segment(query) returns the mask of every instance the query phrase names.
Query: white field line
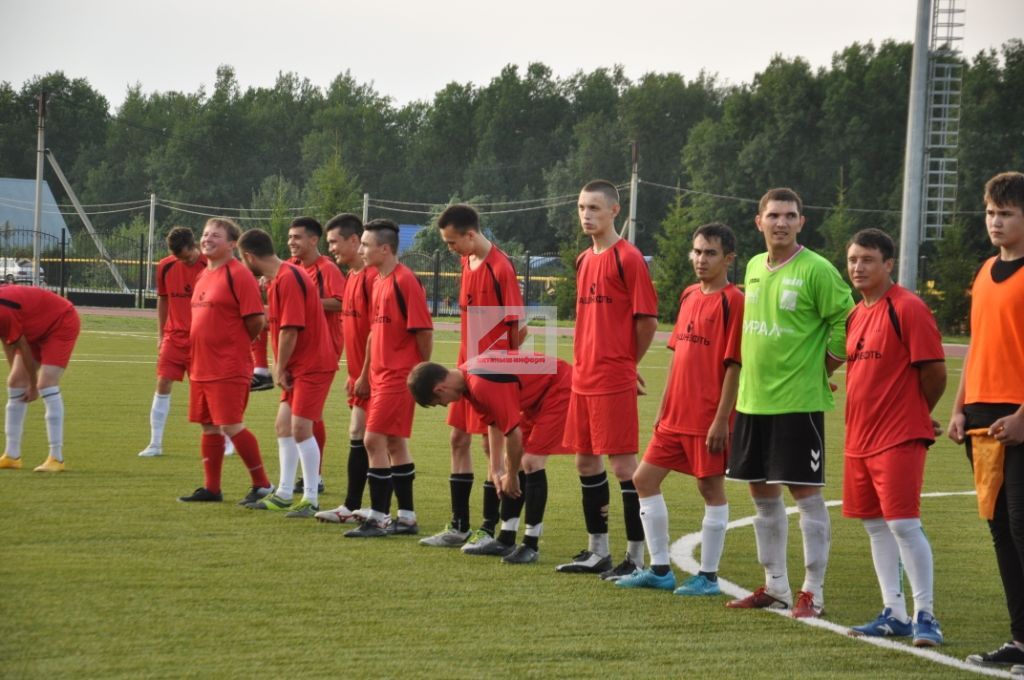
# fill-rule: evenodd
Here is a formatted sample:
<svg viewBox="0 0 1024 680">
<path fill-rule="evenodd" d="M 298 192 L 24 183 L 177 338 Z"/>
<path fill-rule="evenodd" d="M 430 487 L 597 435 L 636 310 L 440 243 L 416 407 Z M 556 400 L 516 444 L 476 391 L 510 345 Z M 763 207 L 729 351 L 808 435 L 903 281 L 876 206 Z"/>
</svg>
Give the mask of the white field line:
<svg viewBox="0 0 1024 680">
<path fill-rule="evenodd" d="M 932 649 L 914 647 L 884 638 L 862 636 L 851 638 L 875 646 L 913 655 L 932 662 L 952 667 L 961 670 L 994 677 L 1011 678 L 1009 671 L 971 665 L 964 661 L 940 653 Z M 699 571 L 700 565 L 694 554 L 701 541 L 701 532 L 696 532 L 684 536 L 673 543 L 671 547 L 671 556 L 674 563 L 684 571 L 695 574 Z M 765 610 L 785 617 L 789 620 L 830 631 L 850 638 L 849 627 L 821 619 L 806 618 L 793 620 L 789 615 L 789 610 Z M 752 594 L 748 590 L 719 576 L 718 581 L 722 592 L 736 598 L 742 598 Z M 754 517 L 750 516 L 729 522 L 726 530 L 752 526 Z M 924 493 L 921 497 L 940 497 L 962 495 L 974 495 L 974 491 Z M 832 500 L 825 504 L 830 507 L 841 505 L 841 500 Z M 797 508 L 793 506 L 786 509 L 787 514 L 796 514 Z"/>
</svg>

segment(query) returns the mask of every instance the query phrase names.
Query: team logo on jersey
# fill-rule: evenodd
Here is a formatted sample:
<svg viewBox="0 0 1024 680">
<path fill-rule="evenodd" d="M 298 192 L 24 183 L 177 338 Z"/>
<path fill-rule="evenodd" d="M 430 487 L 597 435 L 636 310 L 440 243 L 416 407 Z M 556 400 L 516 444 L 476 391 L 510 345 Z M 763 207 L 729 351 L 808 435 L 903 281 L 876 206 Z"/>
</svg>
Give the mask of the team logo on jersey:
<svg viewBox="0 0 1024 680">
<path fill-rule="evenodd" d="M 748 319 L 743 321 L 743 333 L 771 337 L 781 337 L 783 330 L 774 322 L 770 324 L 760 320 L 752 319 Z"/>
<path fill-rule="evenodd" d="M 882 353 L 876 350 L 864 350 L 865 339 L 862 335 L 858 340 L 856 344 L 854 353 L 848 357 L 848 362 L 869 359 L 882 359 Z"/>
<path fill-rule="evenodd" d="M 595 282 L 589 286 L 588 294 L 579 296 L 578 300 L 579 304 L 608 303 L 612 303 L 612 297 L 607 295 L 597 293 L 597 283 Z"/>
<path fill-rule="evenodd" d="M 795 311 L 797 306 L 798 291 L 794 290 L 782 289 L 779 300 L 779 308 L 782 310 L 791 311 Z"/>
<path fill-rule="evenodd" d="M 677 334 L 676 338 L 678 342 L 685 342 L 707 346 L 711 344 L 710 340 L 706 337 L 693 333 L 694 325 L 692 321 L 687 323 L 687 325 L 684 334 Z"/>
<path fill-rule="evenodd" d="M 393 321 L 390 316 L 386 314 L 380 314 L 373 317 L 372 323 L 377 324 L 389 324 Z"/>
</svg>

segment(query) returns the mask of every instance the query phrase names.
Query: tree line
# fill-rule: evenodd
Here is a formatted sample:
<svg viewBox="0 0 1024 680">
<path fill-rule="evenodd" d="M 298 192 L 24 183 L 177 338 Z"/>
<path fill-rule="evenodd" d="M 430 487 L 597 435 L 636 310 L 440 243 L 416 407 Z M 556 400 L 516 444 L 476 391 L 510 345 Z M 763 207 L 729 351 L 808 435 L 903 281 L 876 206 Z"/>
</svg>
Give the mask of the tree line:
<svg viewBox="0 0 1024 680">
<path fill-rule="evenodd" d="M 428 100 L 401 105 L 345 71 L 324 89 L 295 73 L 281 73 L 272 87 L 241 87 L 231 66 L 220 66 L 212 90 L 149 92 L 135 84 L 117 110 L 85 80 L 56 72 L 32 78 L 19 87 L 0 81 L 0 176 L 30 178 L 35 174 L 36 94 L 48 92 L 47 139 L 84 204 L 132 201 L 156 193 L 161 199 L 196 205 L 233 207 L 248 225 L 261 225 L 280 235 L 296 207 L 323 219 L 341 210 L 360 212 L 363 191 L 375 198 L 370 216 L 426 225 L 438 207 L 456 199 L 477 203 L 496 239 L 510 252 L 562 252 L 568 258 L 584 246 L 575 216 L 575 194 L 584 181 L 598 176 L 625 184 L 630 173 L 630 142 L 639 143 L 638 246 L 655 259 L 660 291 L 675 291 L 693 278 L 687 260 L 690 232 L 701 223 L 721 220 L 738 232 L 740 265 L 764 246 L 753 226 L 756 199 L 769 186 L 796 188 L 810 207 L 801 240 L 842 266 L 845 241 L 857 229 L 875 225 L 898 237 L 911 44 L 887 41 L 879 45 L 855 43 L 834 54 L 830 66 L 813 70 L 804 59 L 776 57 L 748 83 L 728 86 L 706 72 L 690 80 L 676 73 L 650 73 L 631 81 L 618 66 L 556 77 L 545 64 L 508 65 L 487 84 L 450 83 Z M 967 310 L 964 292 L 980 259 L 992 252 L 985 237 L 980 196 L 984 180 L 999 171 L 1024 168 L 1024 42 L 1017 40 L 965 60 L 959 159 L 958 216 L 946 239 L 923 247 L 922 278 L 936 282 L 927 295 L 946 330 L 961 330 Z M 124 233 L 144 229 L 143 218 L 112 214 L 93 218 L 100 230 Z M 157 212 L 161 228 L 202 221 L 183 209 Z M 662 312 L 670 319 L 676 299 L 666 292 Z M 564 304 L 571 307 L 572 293 L 563 291 Z"/>
</svg>

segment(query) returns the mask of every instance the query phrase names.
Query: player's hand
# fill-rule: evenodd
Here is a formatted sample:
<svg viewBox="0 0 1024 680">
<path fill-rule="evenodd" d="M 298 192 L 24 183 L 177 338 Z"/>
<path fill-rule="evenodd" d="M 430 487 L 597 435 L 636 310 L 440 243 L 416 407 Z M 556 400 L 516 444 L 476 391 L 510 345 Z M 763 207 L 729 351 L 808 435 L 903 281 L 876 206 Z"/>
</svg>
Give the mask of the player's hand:
<svg viewBox="0 0 1024 680">
<path fill-rule="evenodd" d="M 720 423 L 716 418 L 709 429 L 706 440 L 707 448 L 710 453 L 718 453 L 725 452 L 727 446 L 729 433 L 728 428 L 728 419 Z"/>
<path fill-rule="evenodd" d="M 955 444 L 963 444 L 965 436 L 965 417 L 963 413 L 954 413 L 951 417 L 950 422 L 947 428 L 947 435 Z"/>
<path fill-rule="evenodd" d="M 31 402 L 36 400 L 39 396 L 39 391 L 38 386 L 34 383 L 30 383 L 23 397 L 23 401 L 27 402 Z"/>
<path fill-rule="evenodd" d="M 501 483 L 501 490 L 500 492 L 503 497 L 514 498 L 519 498 L 521 494 L 519 483 L 518 473 L 510 470 L 503 475 Z"/>
<path fill-rule="evenodd" d="M 838 384 L 831 381 L 828 382 L 829 388 L 833 393 L 837 392 L 838 388 Z"/>
<path fill-rule="evenodd" d="M 638 396 L 642 396 L 647 394 L 645 381 L 641 375 L 637 372 L 637 390 Z"/>
<path fill-rule="evenodd" d="M 261 276 L 258 278 L 258 282 L 261 292 L 265 292 L 269 284 L 269 279 L 265 276 Z"/>
<path fill-rule="evenodd" d="M 283 370 L 278 371 L 276 382 L 280 387 L 286 391 L 291 391 L 294 385 L 290 374 L 287 370 Z"/>
<path fill-rule="evenodd" d="M 943 430 L 942 426 L 940 422 L 934 419 L 931 420 L 933 431 L 934 436 L 937 437 L 941 436 Z"/>
<path fill-rule="evenodd" d="M 356 397 L 363 399 L 368 399 L 370 396 L 370 386 L 368 378 L 362 375 L 361 374 L 354 384 L 353 390 Z"/>
<path fill-rule="evenodd" d="M 989 427 L 989 434 L 1005 446 L 1016 446 L 1024 442 L 1024 415 L 1017 413 L 997 420 Z"/>
</svg>

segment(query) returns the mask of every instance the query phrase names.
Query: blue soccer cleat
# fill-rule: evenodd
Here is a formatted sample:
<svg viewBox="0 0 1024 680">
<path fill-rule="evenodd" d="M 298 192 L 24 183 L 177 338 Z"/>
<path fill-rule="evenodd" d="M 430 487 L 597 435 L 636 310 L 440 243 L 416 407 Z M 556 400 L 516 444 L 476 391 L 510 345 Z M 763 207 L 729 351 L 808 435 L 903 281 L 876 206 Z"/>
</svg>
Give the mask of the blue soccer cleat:
<svg viewBox="0 0 1024 680">
<path fill-rule="evenodd" d="M 664 575 L 658 575 L 651 569 L 637 570 L 631 574 L 620 578 L 615 581 L 617 587 L 626 588 L 646 588 L 666 590 L 672 591 L 677 583 L 674 574 L 670 571 Z"/>
<path fill-rule="evenodd" d="M 893 616 L 891 608 L 885 608 L 875 620 L 860 626 L 852 627 L 851 631 L 859 635 L 875 637 L 906 637 L 912 635 L 914 628 L 909 620 L 905 622 Z"/>
<path fill-rule="evenodd" d="M 673 593 L 682 596 L 712 596 L 721 594 L 721 590 L 717 581 L 712 581 L 702 574 L 696 574 L 685 580 Z"/>
<path fill-rule="evenodd" d="M 913 645 L 916 647 L 932 647 L 942 645 L 944 638 L 938 622 L 931 613 L 923 611 L 918 613 L 917 618 L 913 625 Z"/>
</svg>

